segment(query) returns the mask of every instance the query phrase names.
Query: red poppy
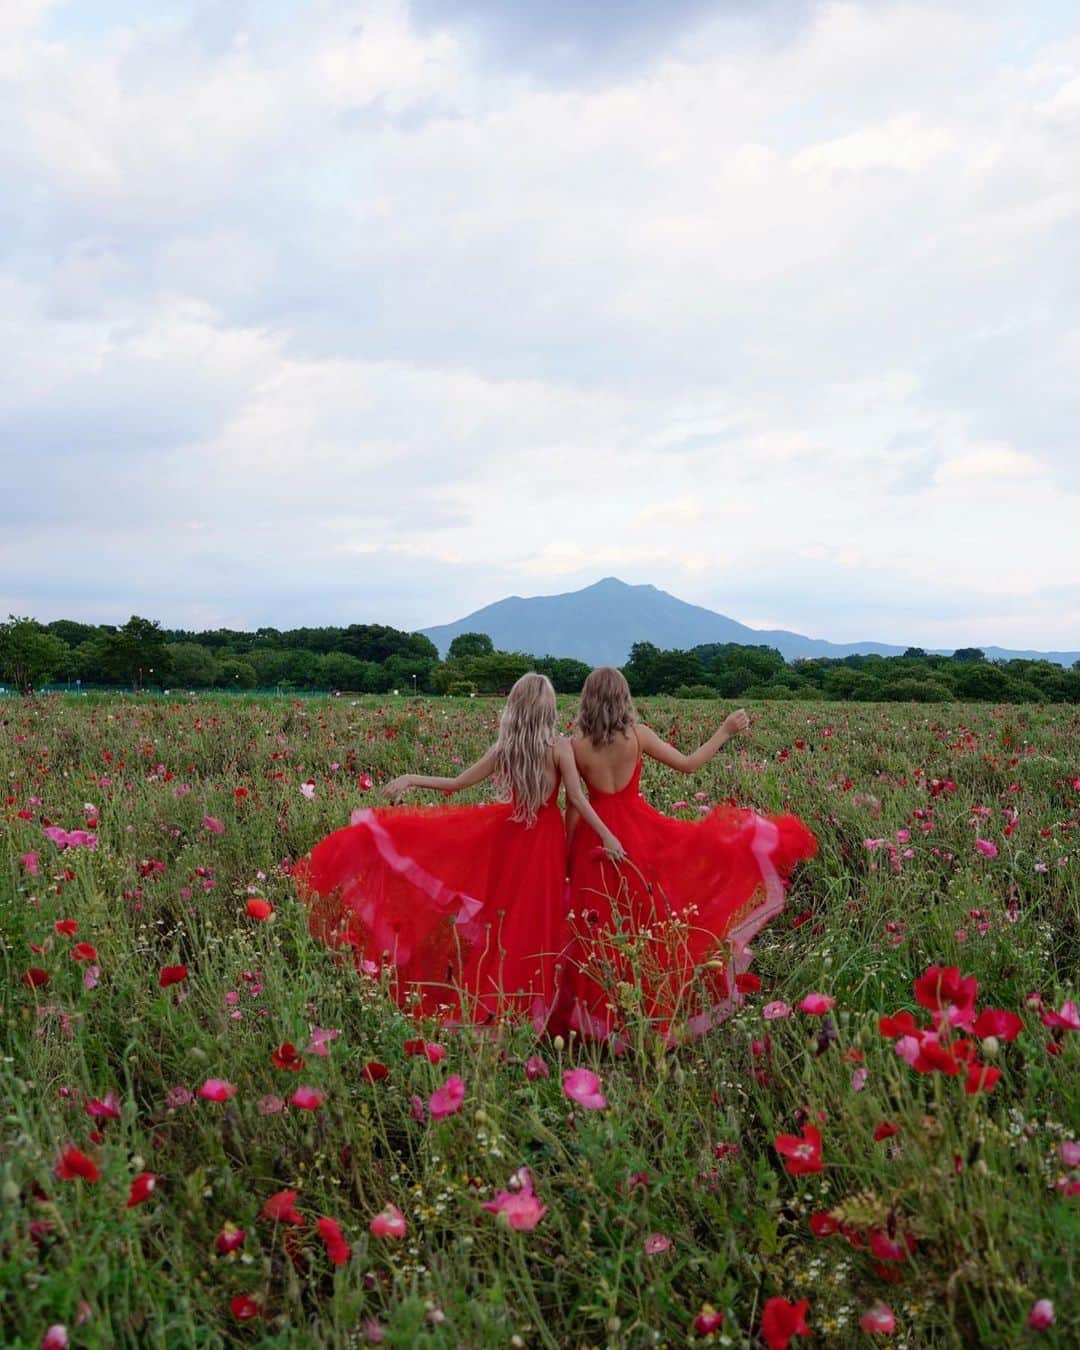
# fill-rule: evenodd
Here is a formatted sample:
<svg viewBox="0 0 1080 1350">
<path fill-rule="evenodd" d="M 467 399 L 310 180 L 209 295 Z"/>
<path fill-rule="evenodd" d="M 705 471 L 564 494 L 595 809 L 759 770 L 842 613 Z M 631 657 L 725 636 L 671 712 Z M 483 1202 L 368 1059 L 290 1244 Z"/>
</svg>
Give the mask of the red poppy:
<svg viewBox="0 0 1080 1350">
<path fill-rule="evenodd" d="M 245 787 L 241 786 L 234 789 L 234 797 L 237 799 L 241 799 L 246 798 L 249 794 L 249 790 Z"/>
<path fill-rule="evenodd" d="M 879 1020 L 879 1033 L 891 1040 L 902 1036 L 910 1036 L 919 1034 L 919 1029 L 912 1014 L 906 1010 L 890 1015 L 883 1016 Z"/>
<path fill-rule="evenodd" d="M 50 977 L 49 972 L 41 968 L 33 967 L 29 967 L 24 973 L 21 978 L 21 982 L 28 987 L 33 989 L 45 986 L 49 983 Z"/>
<path fill-rule="evenodd" d="M 958 966 L 942 967 L 933 964 L 913 982 L 917 1003 L 933 1012 L 947 1011 L 951 1022 L 955 1025 L 962 1025 L 973 1014 L 978 985 L 975 977 L 962 977 Z"/>
<path fill-rule="evenodd" d="M 289 1042 L 285 1042 L 272 1052 L 272 1062 L 278 1069 L 296 1072 L 302 1071 L 305 1066 L 305 1060 L 297 1051 L 295 1046 Z"/>
<path fill-rule="evenodd" d="M 228 1254 L 238 1249 L 246 1239 L 246 1231 L 238 1228 L 230 1222 L 226 1222 L 223 1230 L 219 1232 L 215 1240 L 215 1247 L 219 1254 Z"/>
<path fill-rule="evenodd" d="M 307 1222 L 295 1207 L 298 1190 L 282 1190 L 273 1195 L 265 1202 L 260 1216 L 272 1221 L 293 1224 L 302 1226 Z"/>
<path fill-rule="evenodd" d="M 724 1314 L 717 1311 L 709 1304 L 705 1304 L 694 1320 L 693 1327 L 696 1334 L 703 1336 L 708 1335 L 720 1329 L 725 1321 Z"/>
<path fill-rule="evenodd" d="M 158 1178 L 152 1172 L 142 1172 L 135 1177 L 131 1185 L 126 1208 L 132 1208 L 146 1201 L 154 1192 Z"/>
<path fill-rule="evenodd" d="M 902 1237 L 893 1238 L 884 1230 L 874 1228 L 869 1235 L 871 1253 L 881 1261 L 904 1261 L 916 1250 L 916 1240 L 908 1233 Z"/>
<path fill-rule="evenodd" d="M 273 914 L 273 905 L 263 897 L 253 897 L 248 899 L 245 910 L 247 917 L 259 921 L 266 921 Z"/>
<path fill-rule="evenodd" d="M 809 1336 L 812 1332 L 804 1319 L 809 1307 L 808 1299 L 792 1304 L 783 1298 L 775 1297 L 767 1300 L 762 1314 L 761 1330 L 769 1350 L 789 1350 L 791 1338 L 796 1335 Z"/>
<path fill-rule="evenodd" d="M 96 948 L 91 944 L 84 942 L 78 942 L 71 950 L 71 956 L 74 961 L 95 961 L 97 958 Z"/>
<path fill-rule="evenodd" d="M 899 1134 L 899 1126 L 891 1122 L 884 1121 L 878 1124 L 873 1131 L 873 1141 L 879 1142 Z"/>
<path fill-rule="evenodd" d="M 819 1130 L 811 1124 L 804 1124 L 802 1136 L 782 1134 L 775 1139 L 774 1144 L 775 1149 L 785 1160 L 785 1169 L 792 1175 L 801 1175 L 823 1171 L 823 1164 L 821 1160 L 821 1135 Z"/>
<path fill-rule="evenodd" d="M 1023 1020 L 1016 1014 L 1005 1010 L 985 1009 L 974 1021 L 972 1031 L 979 1038 L 994 1036 L 1002 1040 L 1014 1041 L 1024 1025 Z"/>
<path fill-rule="evenodd" d="M 188 975 L 188 969 L 186 965 L 169 965 L 162 967 L 159 973 L 159 986 L 164 989 L 185 980 Z"/>
<path fill-rule="evenodd" d="M 77 932 L 78 926 L 77 922 L 73 919 L 63 919 L 54 922 L 54 931 L 59 935 L 68 937 L 72 936 Z"/>
<path fill-rule="evenodd" d="M 62 1152 L 55 1170 L 58 1179 L 63 1180 L 81 1179 L 91 1182 L 97 1182 L 100 1178 L 100 1172 L 93 1160 L 74 1145 L 68 1145 Z"/>
<path fill-rule="evenodd" d="M 377 1061 L 371 1061 L 364 1065 L 361 1071 L 362 1076 L 370 1082 L 374 1082 L 382 1080 L 388 1077 L 389 1073 L 387 1066 Z"/>
<path fill-rule="evenodd" d="M 249 1321 L 261 1316 L 262 1312 L 258 1303 L 249 1296 L 241 1294 L 233 1297 L 230 1301 L 229 1307 L 232 1314 L 238 1321 Z"/>
<path fill-rule="evenodd" d="M 810 1216 L 809 1227 L 814 1236 L 820 1238 L 831 1236 L 839 1230 L 840 1226 L 839 1222 L 828 1212 L 819 1212 Z"/>
<path fill-rule="evenodd" d="M 1001 1076 L 1001 1070 L 995 1067 L 980 1064 L 976 1062 L 970 1062 L 967 1068 L 967 1075 L 964 1087 L 966 1095 L 975 1095 L 981 1092 L 989 1092 L 995 1087 Z"/>
<path fill-rule="evenodd" d="M 736 976 L 735 981 L 736 990 L 743 994 L 755 994 L 761 991 L 762 985 L 761 978 L 754 972 L 745 972 Z"/>
<path fill-rule="evenodd" d="M 333 1264 L 340 1266 L 348 1263 L 351 1255 L 351 1248 L 344 1238 L 338 1222 L 331 1218 L 322 1217 L 317 1220 L 317 1230 L 325 1245 L 328 1257 Z"/>
<path fill-rule="evenodd" d="M 919 1058 L 914 1066 L 922 1072 L 937 1070 L 948 1076 L 956 1076 L 962 1071 L 955 1052 L 955 1047 L 944 1046 L 936 1041 L 924 1038 L 921 1044 Z"/>
<path fill-rule="evenodd" d="M 84 1112 L 93 1119 L 121 1119 L 122 1112 L 119 1100 L 114 1092 L 108 1092 L 104 1099 L 96 1098 L 91 1099 L 84 1104 Z"/>
</svg>

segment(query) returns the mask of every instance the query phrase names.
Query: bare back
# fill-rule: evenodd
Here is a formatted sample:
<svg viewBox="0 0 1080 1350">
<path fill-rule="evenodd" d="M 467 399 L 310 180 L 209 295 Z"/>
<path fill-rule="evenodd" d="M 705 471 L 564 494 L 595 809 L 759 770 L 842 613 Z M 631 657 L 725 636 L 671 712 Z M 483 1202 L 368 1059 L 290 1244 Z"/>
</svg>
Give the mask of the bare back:
<svg viewBox="0 0 1080 1350">
<path fill-rule="evenodd" d="M 630 782 L 642 753 L 636 727 L 632 727 L 606 745 L 598 746 L 589 738 L 577 735 L 573 737 L 571 743 L 578 770 L 589 789 L 609 794 L 622 791 Z"/>
</svg>

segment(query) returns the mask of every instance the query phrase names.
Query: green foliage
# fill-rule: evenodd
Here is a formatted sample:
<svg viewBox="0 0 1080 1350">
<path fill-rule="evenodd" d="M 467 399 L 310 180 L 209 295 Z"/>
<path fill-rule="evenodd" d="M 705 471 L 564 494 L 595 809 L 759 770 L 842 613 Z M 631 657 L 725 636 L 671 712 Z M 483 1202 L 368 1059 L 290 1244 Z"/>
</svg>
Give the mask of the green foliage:
<svg viewBox="0 0 1080 1350">
<path fill-rule="evenodd" d="M 20 695 L 29 695 L 38 684 L 44 683 L 61 670 L 68 652 L 63 642 L 31 618 L 21 618 L 11 615 L 6 623 L 0 625 L 0 677 L 11 681 Z"/>
<path fill-rule="evenodd" d="M 480 657 L 492 654 L 495 649 L 492 639 L 485 633 L 468 632 L 457 635 L 451 642 L 448 651 L 448 657 L 452 660 L 459 660 L 472 657 Z"/>
<path fill-rule="evenodd" d="M 136 691 L 146 685 L 164 686 L 171 671 L 171 663 L 165 636 L 158 622 L 133 615 L 123 627 L 106 632 L 101 660 L 104 670 L 117 681 L 130 684 Z"/>
</svg>

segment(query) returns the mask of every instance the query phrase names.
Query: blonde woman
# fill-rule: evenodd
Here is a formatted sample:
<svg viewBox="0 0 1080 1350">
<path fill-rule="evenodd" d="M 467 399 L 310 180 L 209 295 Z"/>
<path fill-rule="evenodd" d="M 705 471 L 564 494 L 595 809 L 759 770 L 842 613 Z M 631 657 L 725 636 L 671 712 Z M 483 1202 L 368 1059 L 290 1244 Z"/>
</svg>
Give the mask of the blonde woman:
<svg viewBox="0 0 1080 1350">
<path fill-rule="evenodd" d="M 794 816 L 763 817 L 750 810 L 722 805 L 696 821 L 671 819 L 647 804 L 638 787 L 645 755 L 681 773 L 693 773 L 714 757 L 728 740 L 749 730 L 745 711 L 732 712 L 705 743 L 686 755 L 638 721 L 628 684 L 619 670 L 604 666 L 592 672 L 583 686 L 572 745 L 575 761 L 595 813 L 626 847 L 626 862 L 605 858 L 590 820 L 570 823 L 571 926 L 575 939 L 567 972 L 572 1004 L 571 1024 L 581 1035 L 604 1038 L 620 1036 L 629 1007 L 670 1040 L 708 1028 L 728 1014 L 741 995 L 736 981 L 750 963 L 749 941 L 785 904 L 785 877 L 798 860 L 816 853 L 816 841 L 807 827 Z"/>
<path fill-rule="evenodd" d="M 322 941 L 353 947 L 358 966 L 372 975 L 387 971 L 391 990 L 404 1008 L 445 1020 L 491 1022 L 508 1015 L 528 1018 L 538 1030 L 554 1030 L 560 960 L 568 939 L 565 923 L 565 832 L 558 802 L 560 784 L 599 845 L 613 860 L 623 857 L 622 845 L 591 807 L 582 790 L 569 740 L 556 734 L 556 700 L 548 678 L 531 672 L 515 682 L 501 715 L 497 740 L 478 761 L 453 777 L 406 774 L 389 782 L 383 791 L 394 801 L 417 788 L 452 794 L 493 778 L 501 801 L 480 805 L 368 809 L 355 812 L 350 826 L 327 837 L 294 870 L 301 895 L 310 906 L 309 927 Z"/>
</svg>

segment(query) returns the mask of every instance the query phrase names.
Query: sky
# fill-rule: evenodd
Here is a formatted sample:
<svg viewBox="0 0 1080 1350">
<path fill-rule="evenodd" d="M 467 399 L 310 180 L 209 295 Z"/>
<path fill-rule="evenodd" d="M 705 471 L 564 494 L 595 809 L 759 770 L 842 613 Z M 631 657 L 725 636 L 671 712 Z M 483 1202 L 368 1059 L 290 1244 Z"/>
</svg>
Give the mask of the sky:
<svg viewBox="0 0 1080 1350">
<path fill-rule="evenodd" d="M 651 584 L 747 623 L 844 641 L 1080 649 L 1080 12 L 1072 0 L 815 3 L 805 0 L 246 0 L 2 0 L 0 37 L 0 612 L 121 623 L 133 612 L 184 628 L 382 622 L 409 629 L 452 620 L 500 597 L 569 591 L 608 575 Z"/>
</svg>

